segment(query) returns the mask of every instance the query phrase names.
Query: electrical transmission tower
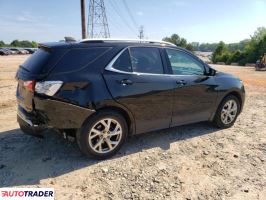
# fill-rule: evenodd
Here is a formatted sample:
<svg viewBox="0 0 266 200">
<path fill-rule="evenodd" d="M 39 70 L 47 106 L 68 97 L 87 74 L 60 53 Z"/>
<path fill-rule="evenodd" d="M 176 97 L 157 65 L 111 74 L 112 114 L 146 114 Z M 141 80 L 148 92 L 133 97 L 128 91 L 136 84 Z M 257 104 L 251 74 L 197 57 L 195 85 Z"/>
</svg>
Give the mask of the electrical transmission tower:
<svg viewBox="0 0 266 200">
<path fill-rule="evenodd" d="M 110 34 L 107 20 L 105 7 L 104 2 L 104 0 L 90 0 L 89 4 L 89 8 L 88 27 L 88 33 L 87 33 L 89 38 L 109 38 L 110 36 Z"/>
<path fill-rule="evenodd" d="M 139 40 L 144 39 L 144 27 L 142 26 L 141 25 L 139 29 L 139 33 L 138 38 L 141 39 Z"/>
</svg>

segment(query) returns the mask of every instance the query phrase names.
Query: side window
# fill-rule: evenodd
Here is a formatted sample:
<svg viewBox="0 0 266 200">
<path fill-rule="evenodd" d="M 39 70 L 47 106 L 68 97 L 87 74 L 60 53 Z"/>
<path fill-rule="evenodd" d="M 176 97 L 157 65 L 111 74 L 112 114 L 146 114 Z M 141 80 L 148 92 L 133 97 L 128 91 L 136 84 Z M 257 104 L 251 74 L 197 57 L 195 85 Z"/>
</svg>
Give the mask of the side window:
<svg viewBox="0 0 266 200">
<path fill-rule="evenodd" d="M 158 74 L 162 74 L 164 73 L 163 68 L 163 66 L 160 54 L 159 49 L 150 47 L 133 47 L 131 48 L 130 49 L 132 66 L 133 72 L 146 73 Z"/>
<path fill-rule="evenodd" d="M 173 74 L 178 75 L 203 75 L 204 73 L 204 66 L 202 66 L 202 64 L 197 61 L 192 57 L 187 54 L 177 50 L 170 49 L 166 49 L 167 54 L 172 68 Z"/>
<path fill-rule="evenodd" d="M 132 72 L 131 62 L 129 52 L 128 50 L 125 50 L 118 58 L 115 62 L 112 67 L 115 69 L 127 72 Z"/>
<path fill-rule="evenodd" d="M 66 53 L 61 60 L 57 63 L 55 68 L 54 71 L 55 72 L 57 73 L 70 71 L 74 70 L 78 70 L 84 67 L 85 67 L 96 60 L 105 53 L 108 49 L 109 48 L 102 48 L 98 47 L 100 48 L 86 48 L 82 49 L 82 48 L 77 49 L 73 49 Z"/>
</svg>

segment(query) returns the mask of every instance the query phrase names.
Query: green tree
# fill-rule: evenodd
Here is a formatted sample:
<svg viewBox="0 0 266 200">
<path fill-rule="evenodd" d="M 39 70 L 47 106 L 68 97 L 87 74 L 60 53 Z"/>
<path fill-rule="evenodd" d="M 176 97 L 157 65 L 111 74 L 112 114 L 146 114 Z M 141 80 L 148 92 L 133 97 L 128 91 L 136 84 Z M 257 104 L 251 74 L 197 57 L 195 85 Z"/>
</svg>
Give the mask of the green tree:
<svg viewBox="0 0 266 200">
<path fill-rule="evenodd" d="M 190 43 L 195 51 L 199 51 L 199 49 L 200 43 L 198 42 L 193 42 L 191 43 Z"/>
<path fill-rule="evenodd" d="M 4 42 L 2 41 L 0 41 L 0 47 L 2 47 L 6 46 Z"/>
<path fill-rule="evenodd" d="M 193 45 L 190 43 L 186 45 L 186 49 L 190 51 L 193 51 L 194 49 Z"/>
<path fill-rule="evenodd" d="M 266 27 L 259 27 L 253 34 L 250 39 L 243 40 L 238 43 L 225 44 L 224 42 L 216 43 L 204 43 L 200 44 L 196 42 L 188 43 L 186 39 L 182 38 L 176 34 L 171 35 L 171 37 L 167 37 L 162 40 L 164 40 L 192 51 L 192 50 L 203 51 L 209 51 L 214 52 L 212 59 L 214 63 L 219 62 L 225 62 L 226 64 L 230 64 L 233 62 L 237 62 L 241 65 L 245 65 L 247 63 L 255 63 L 266 51 Z"/>
<path fill-rule="evenodd" d="M 39 47 L 38 46 L 38 43 L 34 41 L 30 42 L 32 43 L 32 47 L 35 48 Z"/>
<path fill-rule="evenodd" d="M 20 41 L 20 47 L 32 47 L 32 43 L 30 41 L 24 40 L 22 41 Z"/>
<path fill-rule="evenodd" d="M 222 40 L 218 45 L 213 54 L 212 59 L 214 63 L 219 62 L 227 62 L 224 59 L 228 57 L 227 54 L 227 49 L 225 44 Z"/>
<path fill-rule="evenodd" d="M 180 46 L 180 42 L 181 38 L 178 36 L 180 35 L 174 34 L 172 35 L 170 36 L 172 37 L 167 37 L 163 38 L 163 41 L 169 42 L 174 44 L 178 46 Z"/>
<path fill-rule="evenodd" d="M 198 49 L 199 51 L 208 52 L 214 52 L 218 45 L 218 43 L 211 43 L 213 44 L 207 43 L 203 43 L 201 44 L 200 44 Z"/>
<path fill-rule="evenodd" d="M 247 56 L 246 59 L 246 63 L 255 63 L 260 57 L 264 53 L 266 53 L 266 28 L 262 27 L 259 27 L 255 32 L 247 46 L 246 46 L 244 51 L 245 51 Z"/>
<path fill-rule="evenodd" d="M 264 27 L 258 27 L 253 36 L 252 35 L 252 39 L 257 40 L 255 41 L 259 41 L 263 40 L 263 39 L 266 34 L 266 28 Z"/>
<path fill-rule="evenodd" d="M 17 40 L 15 40 L 11 42 L 10 45 L 11 46 L 15 47 L 19 47 L 20 46 L 20 42 Z"/>
<path fill-rule="evenodd" d="M 10 46 L 16 47 L 31 48 L 35 48 L 39 45 L 34 41 L 22 40 L 23 41 L 15 40 L 11 42 Z"/>
<path fill-rule="evenodd" d="M 169 42 L 175 44 L 177 46 L 179 46 L 185 48 L 189 50 L 193 50 L 193 46 L 188 44 L 186 39 L 185 38 L 181 38 L 178 34 L 172 34 L 171 37 L 167 37 L 163 38 L 163 41 Z"/>
<path fill-rule="evenodd" d="M 219 62 L 224 62 L 227 64 L 229 64 L 233 62 L 237 62 L 241 65 L 245 65 L 247 63 L 255 63 L 260 57 L 262 55 L 266 52 L 266 28 L 262 27 L 259 27 L 254 33 L 251 37 L 251 39 L 244 40 L 238 43 L 234 43 L 230 44 L 227 45 L 222 42 L 220 42 L 214 52 L 213 57 L 213 61 L 214 63 Z"/>
</svg>

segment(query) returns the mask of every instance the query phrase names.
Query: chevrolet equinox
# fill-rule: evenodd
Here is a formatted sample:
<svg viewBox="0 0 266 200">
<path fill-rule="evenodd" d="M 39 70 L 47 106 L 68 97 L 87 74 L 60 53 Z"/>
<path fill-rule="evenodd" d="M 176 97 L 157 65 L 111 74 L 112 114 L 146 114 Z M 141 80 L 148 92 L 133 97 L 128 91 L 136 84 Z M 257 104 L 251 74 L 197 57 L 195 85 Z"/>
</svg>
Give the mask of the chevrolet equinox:
<svg viewBox="0 0 266 200">
<path fill-rule="evenodd" d="M 220 128 L 229 128 L 234 124 L 243 107 L 245 96 L 244 87 L 242 81 L 232 75 L 216 71 L 189 51 L 166 42 L 130 40 L 110 40 L 93 39 L 95 40 L 69 41 L 40 44 L 38 50 L 19 67 L 16 76 L 18 83 L 17 91 L 18 111 L 17 119 L 21 129 L 24 133 L 36 136 L 41 136 L 43 130 L 47 128 L 55 128 L 64 133 L 74 135 L 81 150 L 85 155 L 101 159 L 112 156 L 118 151 L 129 135 L 137 134 L 203 121 L 210 121 Z"/>
</svg>

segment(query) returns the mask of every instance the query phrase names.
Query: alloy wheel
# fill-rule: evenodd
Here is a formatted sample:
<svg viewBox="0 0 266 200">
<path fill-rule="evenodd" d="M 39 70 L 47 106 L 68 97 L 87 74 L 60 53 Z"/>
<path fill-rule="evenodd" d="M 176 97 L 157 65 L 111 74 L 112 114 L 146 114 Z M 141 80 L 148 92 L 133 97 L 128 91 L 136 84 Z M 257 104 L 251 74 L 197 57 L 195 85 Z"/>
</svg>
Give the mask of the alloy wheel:
<svg viewBox="0 0 266 200">
<path fill-rule="evenodd" d="M 122 129 L 121 125 L 117 120 L 110 118 L 105 118 L 95 123 L 90 131 L 89 136 L 88 138 L 90 147 L 96 152 L 99 153 L 104 154 L 109 152 L 115 149 L 119 144 L 121 140 L 122 136 Z"/>
<path fill-rule="evenodd" d="M 223 123 L 227 125 L 228 124 L 232 123 L 235 119 L 237 115 L 238 111 L 238 109 L 237 102 L 235 100 L 231 99 L 232 100 L 227 101 L 224 105 L 221 112 L 221 119 Z"/>
</svg>

